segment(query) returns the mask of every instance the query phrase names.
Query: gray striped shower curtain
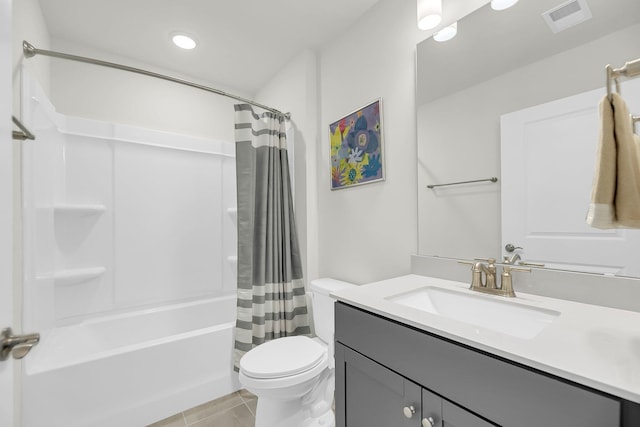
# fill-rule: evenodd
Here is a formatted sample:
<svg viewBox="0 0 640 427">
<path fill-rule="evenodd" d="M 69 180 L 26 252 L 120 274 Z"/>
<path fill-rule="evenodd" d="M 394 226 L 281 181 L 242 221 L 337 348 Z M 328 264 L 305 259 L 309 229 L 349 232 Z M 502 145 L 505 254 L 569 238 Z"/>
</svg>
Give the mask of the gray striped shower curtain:
<svg viewBox="0 0 640 427">
<path fill-rule="evenodd" d="M 267 341 L 281 337 L 295 335 L 310 335 L 310 330 L 298 240 L 294 217 L 286 142 L 285 117 L 271 112 L 256 114 L 249 104 L 237 104 L 235 110 L 236 165 L 238 210 L 238 262 L 237 317 L 235 333 L 234 368 L 238 370 L 241 356 L 254 347 Z"/>
</svg>

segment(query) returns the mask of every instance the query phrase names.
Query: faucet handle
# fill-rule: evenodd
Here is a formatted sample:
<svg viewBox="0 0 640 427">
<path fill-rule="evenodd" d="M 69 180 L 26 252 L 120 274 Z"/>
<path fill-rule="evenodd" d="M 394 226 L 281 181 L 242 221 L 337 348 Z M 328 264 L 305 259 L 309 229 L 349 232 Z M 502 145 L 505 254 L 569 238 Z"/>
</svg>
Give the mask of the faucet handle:
<svg viewBox="0 0 640 427">
<path fill-rule="evenodd" d="M 476 261 L 458 260 L 458 263 L 461 264 L 471 265 L 472 279 L 470 289 L 475 289 L 483 287 L 482 274 L 482 270 L 480 266 L 480 262 Z"/>
<path fill-rule="evenodd" d="M 513 279 L 512 272 L 531 272 L 531 269 L 527 267 L 511 266 L 503 265 L 503 271 L 501 275 L 501 288 L 503 296 L 512 297 L 516 297 L 515 293 L 513 289 Z"/>
</svg>

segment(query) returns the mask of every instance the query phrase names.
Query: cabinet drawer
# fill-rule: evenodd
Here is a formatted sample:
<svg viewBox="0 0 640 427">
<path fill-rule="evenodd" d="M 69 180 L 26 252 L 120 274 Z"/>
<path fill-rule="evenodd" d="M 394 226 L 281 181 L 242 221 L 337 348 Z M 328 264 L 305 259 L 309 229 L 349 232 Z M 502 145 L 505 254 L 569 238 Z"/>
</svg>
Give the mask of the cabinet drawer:
<svg viewBox="0 0 640 427">
<path fill-rule="evenodd" d="M 543 424 L 566 427 L 609 427 L 620 426 L 621 404 L 620 400 L 566 381 L 486 354 L 342 303 L 336 303 L 336 341 L 361 353 L 405 377 L 449 400 L 500 425 L 511 427 L 538 427 Z"/>
</svg>

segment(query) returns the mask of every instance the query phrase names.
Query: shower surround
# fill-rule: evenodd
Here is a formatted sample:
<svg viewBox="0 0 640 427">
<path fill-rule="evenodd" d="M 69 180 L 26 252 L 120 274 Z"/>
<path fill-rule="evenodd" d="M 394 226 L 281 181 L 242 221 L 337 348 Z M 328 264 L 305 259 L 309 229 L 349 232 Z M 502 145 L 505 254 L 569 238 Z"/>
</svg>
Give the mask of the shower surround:
<svg viewBox="0 0 640 427">
<path fill-rule="evenodd" d="M 23 329 L 41 332 L 41 342 L 23 362 L 22 383 L 23 425 L 108 426 L 140 426 L 235 391 L 240 387 L 232 368 L 233 329 L 235 322 L 236 266 L 235 152 L 233 144 L 57 114 L 36 82 L 23 72 L 23 117 L 37 135 L 37 139 L 22 146 L 22 189 L 24 252 Z"/>
</svg>

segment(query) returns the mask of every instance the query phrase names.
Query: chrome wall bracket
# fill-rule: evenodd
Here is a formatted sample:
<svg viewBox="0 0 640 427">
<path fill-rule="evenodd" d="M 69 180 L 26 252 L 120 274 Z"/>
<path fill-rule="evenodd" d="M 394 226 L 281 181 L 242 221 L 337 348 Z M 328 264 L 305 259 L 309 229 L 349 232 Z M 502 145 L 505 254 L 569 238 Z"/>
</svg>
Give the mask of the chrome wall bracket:
<svg viewBox="0 0 640 427">
<path fill-rule="evenodd" d="M 12 116 L 12 120 L 15 125 L 21 130 L 19 131 L 13 131 L 12 134 L 13 139 L 18 140 L 35 140 L 35 136 L 14 116 Z"/>
<path fill-rule="evenodd" d="M 5 361 L 11 354 L 14 359 L 23 359 L 29 352 L 40 340 L 40 335 L 37 333 L 21 335 L 14 335 L 11 328 L 5 328 L 0 334 L 0 361 Z"/>
</svg>

